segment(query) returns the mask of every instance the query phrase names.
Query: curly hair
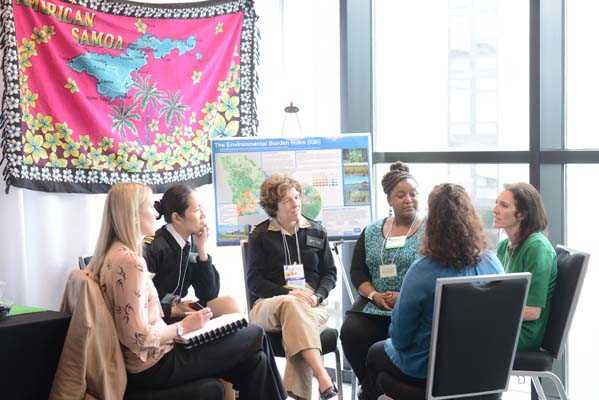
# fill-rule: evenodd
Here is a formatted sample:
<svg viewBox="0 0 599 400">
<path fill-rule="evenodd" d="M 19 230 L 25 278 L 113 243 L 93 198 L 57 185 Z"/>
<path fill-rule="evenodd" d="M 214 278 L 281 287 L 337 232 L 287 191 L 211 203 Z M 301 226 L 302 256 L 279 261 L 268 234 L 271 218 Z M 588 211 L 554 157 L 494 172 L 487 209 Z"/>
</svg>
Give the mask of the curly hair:
<svg viewBox="0 0 599 400">
<path fill-rule="evenodd" d="M 278 204 L 285 195 L 290 189 L 295 188 L 301 196 L 302 188 L 300 183 L 287 175 L 281 174 L 274 174 L 267 178 L 262 184 L 260 188 L 260 205 L 269 216 L 275 218 L 278 210 Z"/>
<path fill-rule="evenodd" d="M 548 219 L 541 196 L 535 187 L 527 183 L 520 182 L 518 183 L 508 184 L 504 186 L 507 191 L 511 192 L 514 198 L 516 211 L 522 214 L 523 218 L 520 223 L 517 246 L 521 244 L 533 233 L 546 230 L 548 225 Z"/>
<path fill-rule="evenodd" d="M 448 183 L 444 183 L 434 187 L 429 197 L 428 202 L 429 209 L 426 224 L 426 229 L 421 248 L 422 254 L 429 256 L 443 264 L 460 270 L 468 266 L 476 265 L 480 262 L 482 253 L 487 247 L 487 241 L 482 222 L 472 203 L 470 198 L 462 186 Z"/>
<path fill-rule="evenodd" d="M 410 173 L 408 165 L 400 161 L 397 161 L 391 164 L 390 169 L 383 177 L 381 183 L 384 193 L 389 196 L 397 184 L 406 179 L 412 179 L 415 183 L 416 181 Z"/>
</svg>

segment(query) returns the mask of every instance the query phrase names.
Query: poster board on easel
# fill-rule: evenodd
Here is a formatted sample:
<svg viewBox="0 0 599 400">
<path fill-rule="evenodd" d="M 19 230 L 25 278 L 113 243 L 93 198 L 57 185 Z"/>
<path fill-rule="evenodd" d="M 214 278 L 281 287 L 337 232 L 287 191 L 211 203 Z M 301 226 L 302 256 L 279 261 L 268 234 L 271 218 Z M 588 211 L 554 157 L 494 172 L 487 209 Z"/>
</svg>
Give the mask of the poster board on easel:
<svg viewBox="0 0 599 400">
<path fill-rule="evenodd" d="M 330 137 L 304 137 L 213 139 L 212 144 L 212 167 L 215 198 L 216 232 L 217 245 L 238 245 L 240 240 L 248 238 L 248 226 L 257 224 L 267 218 L 259 203 L 259 189 L 264 179 L 275 173 L 286 173 L 303 184 L 303 199 L 302 212 L 307 217 L 322 222 L 326 229 L 330 240 L 356 239 L 363 228 L 372 221 L 371 165 L 370 134 L 344 134 Z"/>
</svg>

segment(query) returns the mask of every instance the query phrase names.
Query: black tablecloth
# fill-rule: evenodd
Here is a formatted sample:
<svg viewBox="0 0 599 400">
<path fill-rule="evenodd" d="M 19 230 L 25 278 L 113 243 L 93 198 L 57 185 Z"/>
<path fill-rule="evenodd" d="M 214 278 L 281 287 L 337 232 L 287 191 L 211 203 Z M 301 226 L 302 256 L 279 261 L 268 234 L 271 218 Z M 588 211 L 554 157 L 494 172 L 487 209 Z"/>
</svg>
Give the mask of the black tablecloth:
<svg viewBox="0 0 599 400">
<path fill-rule="evenodd" d="M 47 399 L 67 332 L 70 316 L 65 313 L 50 311 L 41 312 L 12 316 L 0 322 L 0 398 L 8 400 L 17 399 Z"/>
</svg>

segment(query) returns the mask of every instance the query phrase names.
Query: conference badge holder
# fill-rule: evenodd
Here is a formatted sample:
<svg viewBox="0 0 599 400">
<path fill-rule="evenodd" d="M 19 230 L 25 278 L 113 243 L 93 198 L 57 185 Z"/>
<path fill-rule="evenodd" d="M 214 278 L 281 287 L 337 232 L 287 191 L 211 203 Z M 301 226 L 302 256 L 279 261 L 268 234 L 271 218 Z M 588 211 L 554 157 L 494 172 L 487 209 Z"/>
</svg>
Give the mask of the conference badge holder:
<svg viewBox="0 0 599 400">
<path fill-rule="evenodd" d="M 284 265 L 284 274 L 288 287 L 299 289 L 305 289 L 306 285 L 305 284 L 305 278 L 303 264 L 294 263 L 292 264 L 288 264 Z"/>
</svg>

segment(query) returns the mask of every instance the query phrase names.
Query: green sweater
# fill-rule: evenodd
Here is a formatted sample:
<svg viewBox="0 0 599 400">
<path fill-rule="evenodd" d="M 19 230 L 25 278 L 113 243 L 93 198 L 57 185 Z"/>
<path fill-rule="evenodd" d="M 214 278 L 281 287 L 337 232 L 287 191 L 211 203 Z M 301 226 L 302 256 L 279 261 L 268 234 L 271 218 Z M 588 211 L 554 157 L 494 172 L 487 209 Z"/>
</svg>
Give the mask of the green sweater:
<svg viewBox="0 0 599 400">
<path fill-rule="evenodd" d="M 535 232 L 529 236 L 515 252 L 508 248 L 508 239 L 503 240 L 498 246 L 497 254 L 507 273 L 528 272 L 532 274 L 526 305 L 532 307 L 538 307 L 542 309 L 539 319 L 532 321 L 524 321 L 521 328 L 518 346 L 518 350 L 538 350 L 542 343 L 549 315 L 551 300 L 555 284 L 557 273 L 556 254 L 554 248 L 544 234 L 540 232 Z"/>
</svg>

